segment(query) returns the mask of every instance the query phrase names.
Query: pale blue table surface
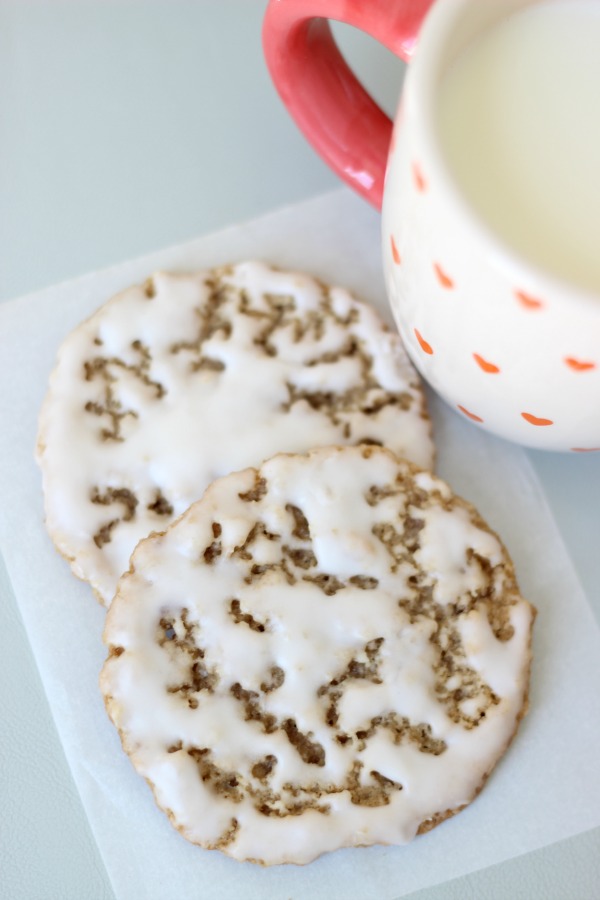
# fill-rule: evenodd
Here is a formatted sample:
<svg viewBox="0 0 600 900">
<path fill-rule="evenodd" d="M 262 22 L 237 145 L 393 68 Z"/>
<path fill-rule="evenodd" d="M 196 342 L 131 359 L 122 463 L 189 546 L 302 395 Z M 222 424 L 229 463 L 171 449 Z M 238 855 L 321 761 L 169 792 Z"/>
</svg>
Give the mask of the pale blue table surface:
<svg viewBox="0 0 600 900">
<path fill-rule="evenodd" d="M 301 138 L 274 92 L 263 62 L 259 35 L 265 0 L 0 0 L 0 301 L 202 234 L 335 187 L 338 181 Z M 111 900 L 114 896 L 63 755 L 13 594 L 0 558 L 0 899 L 10 900 Z M 538 900 L 593 900 L 600 897 L 600 829 L 411 896 L 417 900 Z M 530 452 L 586 593 L 600 619 L 600 454 L 583 457 Z M 335 30 L 351 62 L 387 111 L 394 112 L 403 73 L 403 65 L 370 40 L 343 27 Z"/>
</svg>

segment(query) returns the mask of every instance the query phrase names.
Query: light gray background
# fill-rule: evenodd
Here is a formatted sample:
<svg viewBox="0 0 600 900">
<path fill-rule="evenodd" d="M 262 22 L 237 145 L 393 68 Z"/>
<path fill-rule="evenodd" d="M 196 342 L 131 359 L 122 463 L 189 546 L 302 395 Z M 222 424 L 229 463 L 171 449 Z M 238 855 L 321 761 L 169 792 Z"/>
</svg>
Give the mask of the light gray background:
<svg viewBox="0 0 600 900">
<path fill-rule="evenodd" d="M 0 0 L 0 299 L 5 299 L 201 234 L 334 187 L 337 180 L 301 138 L 273 90 L 262 59 L 260 32 L 264 0 Z M 5 900 L 110 900 L 113 896 L 60 747 L 14 598 L 0 559 L 0 896 Z M 600 829 L 414 896 L 420 900 L 518 899 L 593 900 L 600 897 Z M 583 585 L 599 617 L 600 457 L 528 454 L 540 476 Z M 372 41 L 343 27 L 335 30 L 350 61 L 388 112 L 394 112 L 403 66 Z"/>
</svg>

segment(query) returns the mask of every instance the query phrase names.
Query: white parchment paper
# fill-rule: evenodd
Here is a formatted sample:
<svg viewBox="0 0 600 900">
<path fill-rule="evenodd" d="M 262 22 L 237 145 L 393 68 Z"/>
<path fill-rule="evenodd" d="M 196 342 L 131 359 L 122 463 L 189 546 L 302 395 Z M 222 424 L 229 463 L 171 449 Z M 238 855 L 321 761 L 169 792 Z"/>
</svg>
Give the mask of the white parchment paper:
<svg viewBox="0 0 600 900">
<path fill-rule="evenodd" d="M 118 900 L 245 900 L 326 900 L 388 900 L 538 848 L 600 824 L 600 788 L 598 700 L 600 688 L 600 633 L 525 453 L 476 429 L 431 397 L 438 451 L 438 471 L 461 494 L 471 500 L 503 538 L 513 556 L 523 593 L 537 606 L 530 711 L 516 739 L 478 799 L 459 816 L 405 847 L 338 851 L 304 867 L 282 866 L 267 870 L 191 846 L 172 829 L 122 751 L 117 734 L 106 717 L 96 681 L 105 655 L 101 639 L 104 613 L 86 585 L 77 581 L 53 548 L 43 528 L 40 477 L 33 460 L 38 412 L 59 344 L 67 332 L 115 292 L 160 268 L 181 271 L 254 257 L 284 267 L 303 268 L 331 282 L 343 284 L 378 307 L 389 322 L 380 267 L 379 216 L 344 189 L 247 223 L 0 306 L 0 545 L 69 764 Z"/>
</svg>

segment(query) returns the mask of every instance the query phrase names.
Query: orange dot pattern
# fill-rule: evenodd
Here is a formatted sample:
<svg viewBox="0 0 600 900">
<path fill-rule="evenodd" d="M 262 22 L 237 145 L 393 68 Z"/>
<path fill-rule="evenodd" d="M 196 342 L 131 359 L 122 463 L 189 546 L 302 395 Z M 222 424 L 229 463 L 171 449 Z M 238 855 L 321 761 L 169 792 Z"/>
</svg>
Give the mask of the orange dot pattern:
<svg viewBox="0 0 600 900">
<path fill-rule="evenodd" d="M 455 286 L 454 280 L 446 273 L 439 263 L 435 262 L 433 264 L 433 268 L 437 278 L 442 287 L 446 289 L 453 289 Z"/>
<path fill-rule="evenodd" d="M 533 311 L 542 309 L 544 305 L 543 301 L 538 298 L 536 298 L 525 292 L 520 290 L 515 290 L 515 296 L 523 308 Z"/>
<path fill-rule="evenodd" d="M 484 419 L 472 412 L 467 409 L 458 403 L 457 407 L 462 413 L 472 420 L 479 423 L 483 423 Z"/>
<path fill-rule="evenodd" d="M 427 189 L 427 182 L 419 165 L 417 162 L 413 162 L 412 169 L 413 179 L 416 187 L 419 192 L 424 193 Z"/>
<path fill-rule="evenodd" d="M 578 372 L 590 371 L 596 368 L 596 362 L 580 360 L 576 358 L 572 357 L 565 357 L 564 361 L 573 371 Z"/>
<path fill-rule="evenodd" d="M 553 420 L 547 418 L 539 417 L 535 415 L 528 412 L 522 412 L 521 414 L 522 418 L 530 424 L 536 426 L 540 427 L 549 426 L 554 424 Z"/>
<path fill-rule="evenodd" d="M 546 305 L 544 300 L 521 289 L 513 289 L 514 297 L 523 309 L 532 312 L 542 311 Z M 561 361 L 574 373 L 592 372 L 598 368 L 599 363 L 594 360 L 568 355 Z M 432 261 L 432 267 L 437 281 L 444 290 L 452 290 L 456 287 L 454 279 L 438 261 Z M 471 356 L 481 371 L 489 375 L 501 374 L 501 366 L 474 351 Z M 414 160 L 411 165 L 412 178 L 415 189 L 423 195 L 428 189 L 428 182 L 419 163 Z M 535 427 L 547 427 L 554 425 L 554 420 L 523 410 L 520 415 L 524 421 Z M 423 336 L 418 329 L 414 327 L 414 333 L 423 354 L 434 355 L 434 348 Z M 393 262 L 397 265 L 401 265 L 401 257 L 394 236 L 390 234 L 390 245 Z M 484 419 L 458 403 L 457 408 L 467 417 L 475 422 L 484 423 Z M 572 452 L 600 452 L 600 447 L 572 447 Z"/>
<path fill-rule="evenodd" d="M 485 372 L 489 374 L 496 374 L 500 373 L 500 368 L 493 363 L 485 359 L 477 353 L 473 353 L 473 357 L 478 366 Z"/>
<path fill-rule="evenodd" d="M 429 355 L 433 355 L 434 351 L 430 344 L 423 338 L 419 331 L 415 327 L 414 332 L 418 342 L 421 348 L 425 353 Z"/>
</svg>

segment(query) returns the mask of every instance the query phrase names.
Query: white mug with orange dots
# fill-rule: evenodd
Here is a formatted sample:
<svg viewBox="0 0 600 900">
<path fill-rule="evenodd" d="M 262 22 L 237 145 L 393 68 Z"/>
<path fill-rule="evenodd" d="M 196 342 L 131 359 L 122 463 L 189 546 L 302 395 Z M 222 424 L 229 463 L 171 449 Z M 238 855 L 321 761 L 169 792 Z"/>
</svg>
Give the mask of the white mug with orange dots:
<svg viewBox="0 0 600 900">
<path fill-rule="evenodd" d="M 600 0 L 436 0 L 306 0 L 271 0 L 266 12 L 263 35 L 266 58 L 273 80 L 290 112 L 314 146 L 347 182 L 382 210 L 383 257 L 388 299 L 406 348 L 423 377 L 461 416 L 507 439 L 536 448 L 579 451 L 600 450 Z M 366 93 L 340 55 L 325 17 L 340 20 L 366 31 L 410 64 L 394 126 Z"/>
</svg>

